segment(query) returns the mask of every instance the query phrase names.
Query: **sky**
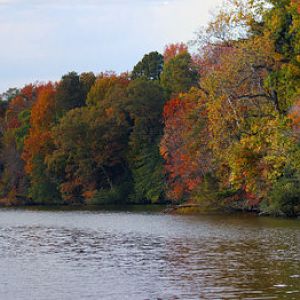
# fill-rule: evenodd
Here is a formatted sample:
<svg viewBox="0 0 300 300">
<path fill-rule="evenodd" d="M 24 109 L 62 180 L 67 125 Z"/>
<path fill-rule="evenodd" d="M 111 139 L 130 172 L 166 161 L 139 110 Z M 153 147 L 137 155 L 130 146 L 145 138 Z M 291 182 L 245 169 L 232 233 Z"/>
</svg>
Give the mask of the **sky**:
<svg viewBox="0 0 300 300">
<path fill-rule="evenodd" d="M 195 37 L 195 32 L 209 21 L 213 10 L 221 4 L 222 0 L 0 0 L 0 93 L 11 87 L 21 87 L 27 83 L 38 81 L 59 80 L 62 75 L 71 71 L 82 72 L 92 71 L 96 73 L 103 71 L 112 71 L 120 72 L 132 70 L 133 66 L 147 53 L 151 51 L 163 52 L 165 45 L 174 42 L 187 42 Z"/>
</svg>

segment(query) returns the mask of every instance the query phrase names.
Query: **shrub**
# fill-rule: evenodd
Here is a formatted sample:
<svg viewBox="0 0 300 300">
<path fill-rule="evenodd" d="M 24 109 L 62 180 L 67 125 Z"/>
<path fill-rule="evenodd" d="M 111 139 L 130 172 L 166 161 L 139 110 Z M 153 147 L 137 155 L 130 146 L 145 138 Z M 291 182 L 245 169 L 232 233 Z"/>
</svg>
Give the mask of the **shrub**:
<svg viewBox="0 0 300 300">
<path fill-rule="evenodd" d="M 132 184 L 128 181 L 125 181 L 125 182 L 112 188 L 113 189 L 102 189 L 96 192 L 95 196 L 90 200 L 90 204 L 95 205 L 102 205 L 119 204 L 123 204 L 127 202 L 128 196 L 132 188 Z"/>
<path fill-rule="evenodd" d="M 300 174 L 295 172 L 287 171 L 275 184 L 270 191 L 268 199 L 262 202 L 261 207 L 262 211 L 270 214 L 277 215 L 295 216 L 297 214 L 296 207 L 300 205 Z"/>
</svg>

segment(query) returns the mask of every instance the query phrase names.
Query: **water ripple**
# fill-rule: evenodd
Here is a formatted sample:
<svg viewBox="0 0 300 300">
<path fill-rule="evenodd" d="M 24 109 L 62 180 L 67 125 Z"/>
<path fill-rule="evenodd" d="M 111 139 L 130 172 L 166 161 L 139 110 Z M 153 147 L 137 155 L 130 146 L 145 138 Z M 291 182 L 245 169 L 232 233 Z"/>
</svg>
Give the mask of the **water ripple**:
<svg viewBox="0 0 300 300">
<path fill-rule="evenodd" d="M 44 299 L 70 299 L 74 300 L 81 299 L 300 299 L 300 242 L 300 222 L 240 217 L 230 218 L 218 216 L 188 217 L 165 216 L 160 214 L 108 213 L 100 212 L 94 213 L 70 212 L 66 213 L 52 212 L 8 211 L 0 211 L 0 291 L 1 299 L 11 300 Z"/>
</svg>

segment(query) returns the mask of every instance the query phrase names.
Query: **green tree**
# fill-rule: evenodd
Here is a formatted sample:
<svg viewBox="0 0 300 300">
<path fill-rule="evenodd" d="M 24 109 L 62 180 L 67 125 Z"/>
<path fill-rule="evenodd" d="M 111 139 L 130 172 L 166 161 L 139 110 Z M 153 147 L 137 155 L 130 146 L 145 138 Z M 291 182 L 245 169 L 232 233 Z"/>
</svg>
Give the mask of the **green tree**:
<svg viewBox="0 0 300 300">
<path fill-rule="evenodd" d="M 161 75 L 161 83 L 169 95 L 178 95 L 179 93 L 183 93 L 187 92 L 192 87 L 197 85 L 199 78 L 196 66 L 193 62 L 191 55 L 187 52 L 183 52 L 170 59 L 164 66 L 163 71 Z"/>
<path fill-rule="evenodd" d="M 146 79 L 153 80 L 158 80 L 162 71 L 164 62 L 163 57 L 161 54 L 155 51 L 156 52 L 151 52 L 148 54 L 144 55 L 143 59 L 139 62 L 138 63 L 134 68 L 131 75 L 132 79 L 136 79 L 142 77 Z"/>
<path fill-rule="evenodd" d="M 156 202 L 162 199 L 164 188 L 164 184 L 162 172 L 162 160 L 159 155 L 159 143 L 162 133 L 162 110 L 165 99 L 163 90 L 157 82 L 152 81 L 141 78 L 131 82 L 128 88 L 127 109 L 133 124 L 129 142 L 128 159 L 134 182 L 134 195 L 131 196 L 137 201 L 147 201 Z"/>
<path fill-rule="evenodd" d="M 1 95 L 1 99 L 2 101 L 6 101 L 8 102 L 13 99 L 17 96 L 19 95 L 20 91 L 18 88 L 9 88 L 7 91 L 2 94 Z"/>
<path fill-rule="evenodd" d="M 80 80 L 79 75 L 75 72 L 71 72 L 63 76 L 56 89 L 56 109 L 61 115 L 74 108 L 81 107 L 85 105 L 85 90 Z"/>
<path fill-rule="evenodd" d="M 87 95 L 89 92 L 91 88 L 94 84 L 96 80 L 96 77 L 94 73 L 92 72 L 85 72 L 80 74 L 80 83 L 81 83 L 84 96 L 84 99 L 86 99 Z"/>
</svg>

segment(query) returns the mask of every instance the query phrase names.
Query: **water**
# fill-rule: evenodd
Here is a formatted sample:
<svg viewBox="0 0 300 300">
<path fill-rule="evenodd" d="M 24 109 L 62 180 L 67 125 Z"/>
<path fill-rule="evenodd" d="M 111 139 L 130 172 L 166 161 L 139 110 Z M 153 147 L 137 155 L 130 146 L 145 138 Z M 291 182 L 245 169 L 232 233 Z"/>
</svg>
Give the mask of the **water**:
<svg viewBox="0 0 300 300">
<path fill-rule="evenodd" d="M 63 211 L 13 210 L 5 209 L 0 211 L 0 299 L 9 300 L 37 300 L 128 299 L 300 299 L 300 221 L 242 216 L 175 216 L 165 215 L 158 212 L 94 211 Z"/>
</svg>

